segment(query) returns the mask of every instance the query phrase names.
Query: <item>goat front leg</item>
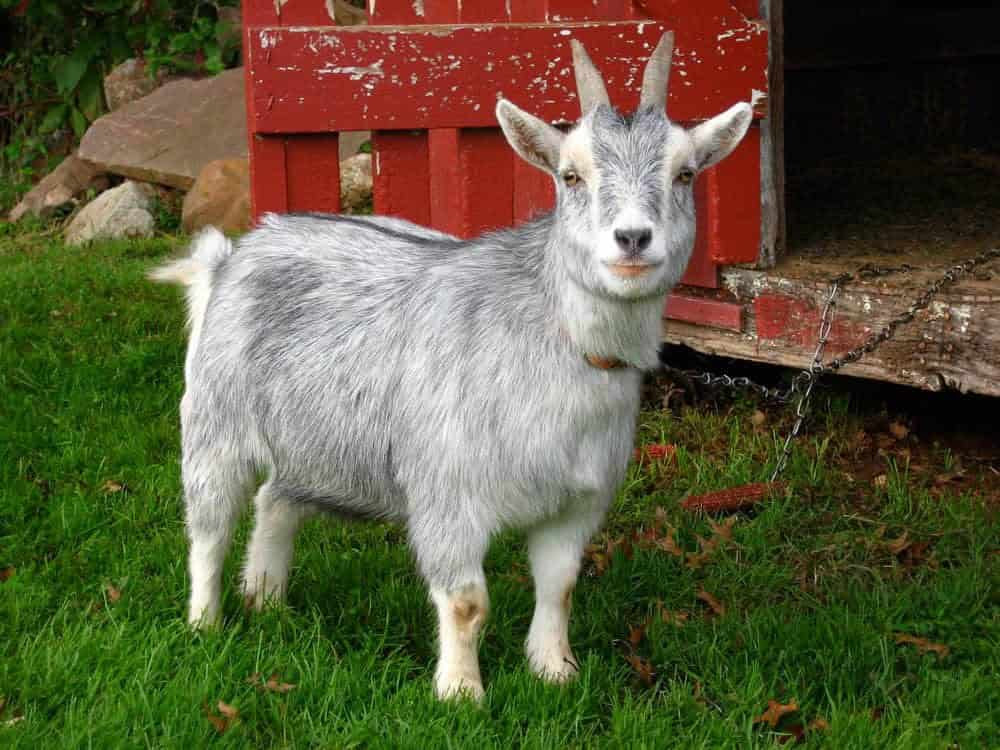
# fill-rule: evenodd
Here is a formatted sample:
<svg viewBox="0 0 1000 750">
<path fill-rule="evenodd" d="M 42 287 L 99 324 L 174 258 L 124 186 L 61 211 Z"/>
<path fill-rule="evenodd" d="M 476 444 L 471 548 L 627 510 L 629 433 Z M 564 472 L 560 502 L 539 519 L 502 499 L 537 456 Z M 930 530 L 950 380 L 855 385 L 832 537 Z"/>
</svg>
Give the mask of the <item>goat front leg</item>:
<svg viewBox="0 0 1000 750">
<path fill-rule="evenodd" d="M 536 605 L 526 644 L 527 657 L 533 671 L 547 681 L 561 683 L 574 679 L 580 669 L 570 646 L 568 632 L 573 593 L 579 572 L 585 544 L 600 524 L 601 515 L 576 515 L 547 522 L 531 530 L 528 537 L 528 550 L 536 593 Z"/>
<path fill-rule="evenodd" d="M 411 541 L 422 572 L 429 585 L 431 598 L 438 612 L 439 656 L 434 679 L 435 692 L 439 699 L 466 697 L 479 701 L 484 695 L 478 656 L 479 636 L 489 612 L 489 601 L 482 564 L 489 536 L 466 528 L 460 530 L 443 528 L 437 524 L 420 524 L 428 532 L 426 537 L 414 535 L 411 527 Z"/>
</svg>

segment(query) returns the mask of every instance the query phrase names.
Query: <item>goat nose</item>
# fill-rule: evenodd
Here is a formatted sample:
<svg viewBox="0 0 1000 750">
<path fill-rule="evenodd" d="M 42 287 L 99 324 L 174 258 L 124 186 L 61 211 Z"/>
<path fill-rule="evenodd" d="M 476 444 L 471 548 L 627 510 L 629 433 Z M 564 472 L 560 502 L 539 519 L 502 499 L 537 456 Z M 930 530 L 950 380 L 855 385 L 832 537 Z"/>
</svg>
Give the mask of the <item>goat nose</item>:
<svg viewBox="0 0 1000 750">
<path fill-rule="evenodd" d="M 646 227 L 639 229 L 618 229 L 614 231 L 614 237 L 619 247 L 629 255 L 636 255 L 644 251 L 650 245 L 652 237 L 652 231 Z"/>
</svg>

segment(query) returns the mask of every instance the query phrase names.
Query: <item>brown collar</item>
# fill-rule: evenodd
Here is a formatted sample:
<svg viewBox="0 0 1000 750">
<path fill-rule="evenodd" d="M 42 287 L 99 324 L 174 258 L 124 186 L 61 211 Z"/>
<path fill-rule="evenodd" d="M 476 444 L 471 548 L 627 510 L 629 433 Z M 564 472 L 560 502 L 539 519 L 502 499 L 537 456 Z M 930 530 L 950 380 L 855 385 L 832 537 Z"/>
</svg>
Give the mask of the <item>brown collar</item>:
<svg viewBox="0 0 1000 750">
<path fill-rule="evenodd" d="M 595 368 L 605 370 L 623 369 L 629 367 L 628 363 L 620 359 L 613 357 L 603 357 L 592 354 L 584 354 L 585 358 L 588 363 Z"/>
</svg>

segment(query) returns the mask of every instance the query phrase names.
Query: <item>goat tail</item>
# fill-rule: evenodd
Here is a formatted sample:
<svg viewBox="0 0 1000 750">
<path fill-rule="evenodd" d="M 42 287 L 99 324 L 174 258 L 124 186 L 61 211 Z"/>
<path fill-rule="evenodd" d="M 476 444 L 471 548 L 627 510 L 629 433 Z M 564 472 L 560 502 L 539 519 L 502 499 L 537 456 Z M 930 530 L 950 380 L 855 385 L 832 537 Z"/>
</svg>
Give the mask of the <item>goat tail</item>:
<svg viewBox="0 0 1000 750">
<path fill-rule="evenodd" d="M 147 277 L 154 281 L 179 284 L 185 286 L 188 306 L 188 320 L 192 333 L 192 343 L 196 339 L 207 308 L 211 292 L 214 271 L 234 250 L 233 244 L 224 234 L 214 227 L 207 227 L 193 239 L 187 256 L 169 262 L 150 271 Z"/>
</svg>

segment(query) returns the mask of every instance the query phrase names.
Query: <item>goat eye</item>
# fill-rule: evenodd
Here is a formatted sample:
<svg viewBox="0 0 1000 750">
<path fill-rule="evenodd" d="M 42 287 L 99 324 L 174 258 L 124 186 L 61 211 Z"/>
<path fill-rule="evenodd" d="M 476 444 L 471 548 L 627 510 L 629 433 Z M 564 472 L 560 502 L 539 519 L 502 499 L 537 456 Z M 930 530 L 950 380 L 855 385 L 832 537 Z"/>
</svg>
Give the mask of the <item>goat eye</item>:
<svg viewBox="0 0 1000 750">
<path fill-rule="evenodd" d="M 571 170 L 567 170 L 562 173 L 562 178 L 565 184 L 571 187 L 577 185 L 581 181 L 579 175 L 575 171 Z"/>
<path fill-rule="evenodd" d="M 688 168 L 683 168 L 678 174 L 676 178 L 677 182 L 685 185 L 689 184 L 693 181 L 694 177 L 694 171 Z"/>
</svg>

